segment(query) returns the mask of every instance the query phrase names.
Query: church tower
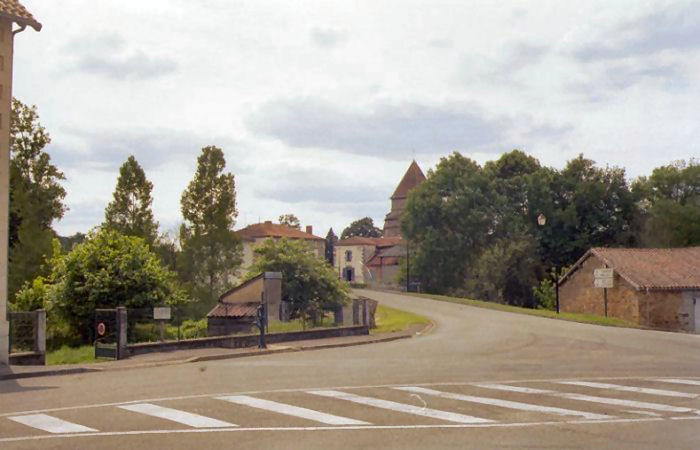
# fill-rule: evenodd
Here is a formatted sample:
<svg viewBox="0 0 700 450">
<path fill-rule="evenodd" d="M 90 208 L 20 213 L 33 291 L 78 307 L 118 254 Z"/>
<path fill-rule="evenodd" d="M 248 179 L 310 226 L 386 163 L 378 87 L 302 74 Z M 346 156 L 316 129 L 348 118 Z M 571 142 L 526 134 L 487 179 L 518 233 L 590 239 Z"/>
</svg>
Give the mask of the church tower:
<svg viewBox="0 0 700 450">
<path fill-rule="evenodd" d="M 415 160 L 414 159 L 391 197 L 391 211 L 386 215 L 385 219 L 383 237 L 401 237 L 401 232 L 399 219 L 405 208 L 406 201 L 409 191 L 416 187 L 421 183 L 427 179 Z"/>
</svg>

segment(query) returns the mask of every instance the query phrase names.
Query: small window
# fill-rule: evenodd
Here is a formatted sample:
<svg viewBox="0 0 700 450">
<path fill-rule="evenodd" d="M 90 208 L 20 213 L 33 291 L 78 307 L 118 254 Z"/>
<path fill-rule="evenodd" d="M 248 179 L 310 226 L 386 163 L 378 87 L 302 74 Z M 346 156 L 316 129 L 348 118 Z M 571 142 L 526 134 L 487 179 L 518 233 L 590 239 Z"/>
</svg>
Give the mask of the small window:
<svg viewBox="0 0 700 450">
<path fill-rule="evenodd" d="M 352 261 L 352 252 L 351 250 L 347 250 L 345 253 L 345 260 L 348 262 Z"/>
</svg>

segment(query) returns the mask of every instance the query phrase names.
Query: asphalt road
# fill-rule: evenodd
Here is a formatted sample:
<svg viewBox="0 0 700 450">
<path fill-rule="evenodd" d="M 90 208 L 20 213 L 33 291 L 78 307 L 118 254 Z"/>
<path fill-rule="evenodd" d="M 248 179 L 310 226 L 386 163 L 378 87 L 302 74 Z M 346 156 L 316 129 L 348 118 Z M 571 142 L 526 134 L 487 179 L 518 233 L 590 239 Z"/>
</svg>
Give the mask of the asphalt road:
<svg viewBox="0 0 700 450">
<path fill-rule="evenodd" d="M 334 448 L 502 448 L 506 447 L 609 448 L 700 448 L 700 336 L 604 327 L 538 318 L 384 293 L 363 292 L 385 304 L 424 314 L 435 320 L 437 327 L 427 335 L 381 344 L 122 371 L 4 381 L 0 382 L 0 448 Z"/>
</svg>

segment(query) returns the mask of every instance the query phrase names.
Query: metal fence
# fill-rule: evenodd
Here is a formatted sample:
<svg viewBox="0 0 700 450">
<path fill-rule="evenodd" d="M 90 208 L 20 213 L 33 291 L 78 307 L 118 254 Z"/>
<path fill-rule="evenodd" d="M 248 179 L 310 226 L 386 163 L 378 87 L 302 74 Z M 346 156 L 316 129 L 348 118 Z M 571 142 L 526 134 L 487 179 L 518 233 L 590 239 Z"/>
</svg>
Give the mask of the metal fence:
<svg viewBox="0 0 700 450">
<path fill-rule="evenodd" d="M 131 308 L 127 310 L 127 343 L 133 343 L 167 341 L 189 339 L 207 336 L 207 319 L 197 320 L 188 319 L 189 315 L 185 308 L 171 307 L 152 307 L 150 308 Z M 167 309 L 169 309 L 169 318 L 162 318 L 168 316 Z"/>
<path fill-rule="evenodd" d="M 9 353 L 31 352 L 35 351 L 36 345 L 36 336 L 37 314 L 33 311 L 23 311 L 21 312 L 8 312 L 8 317 L 10 325 L 9 334 Z"/>
</svg>

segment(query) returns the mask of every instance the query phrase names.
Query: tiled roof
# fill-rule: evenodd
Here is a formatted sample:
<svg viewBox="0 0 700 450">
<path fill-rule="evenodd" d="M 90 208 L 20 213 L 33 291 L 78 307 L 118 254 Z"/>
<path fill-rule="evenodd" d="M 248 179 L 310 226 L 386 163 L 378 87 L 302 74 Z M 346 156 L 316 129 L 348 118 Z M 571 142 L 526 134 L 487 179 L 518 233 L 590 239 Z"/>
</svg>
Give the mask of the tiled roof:
<svg viewBox="0 0 700 450">
<path fill-rule="evenodd" d="M 366 245 L 380 247 L 384 247 L 393 246 L 403 242 L 402 237 L 381 237 L 377 238 L 363 237 L 358 236 L 340 240 L 336 242 L 335 246 L 345 246 Z"/>
<path fill-rule="evenodd" d="M 223 303 L 219 302 L 207 315 L 207 317 L 219 317 L 242 318 L 246 318 L 255 317 L 257 309 L 260 304 L 259 302 L 241 303 Z"/>
<path fill-rule="evenodd" d="M 16 0 L 0 0 L 0 17 L 4 17 L 24 26 L 30 26 L 37 31 L 41 30 L 42 26 L 27 10 L 25 7 Z"/>
<path fill-rule="evenodd" d="M 398 265 L 401 259 L 406 257 L 406 245 L 395 245 L 390 247 L 377 251 L 370 259 L 367 263 L 367 266 L 377 267 L 382 266 Z"/>
<path fill-rule="evenodd" d="M 401 198 L 406 198 L 409 191 L 417 186 L 427 179 L 414 159 L 391 197 L 392 199 Z"/>
<path fill-rule="evenodd" d="M 326 241 L 325 239 L 285 225 L 277 224 L 270 222 L 265 222 L 263 223 L 252 224 L 236 232 L 241 237 L 245 239 L 272 237 L 280 238 L 285 237 L 293 239 L 318 240 Z"/>
<path fill-rule="evenodd" d="M 583 256 L 561 280 L 562 282 L 572 273 L 589 257 L 595 255 L 633 286 L 636 290 L 679 290 L 700 289 L 700 247 L 690 247 L 686 248 L 660 248 L 638 249 L 616 248 L 592 248 Z"/>
</svg>

